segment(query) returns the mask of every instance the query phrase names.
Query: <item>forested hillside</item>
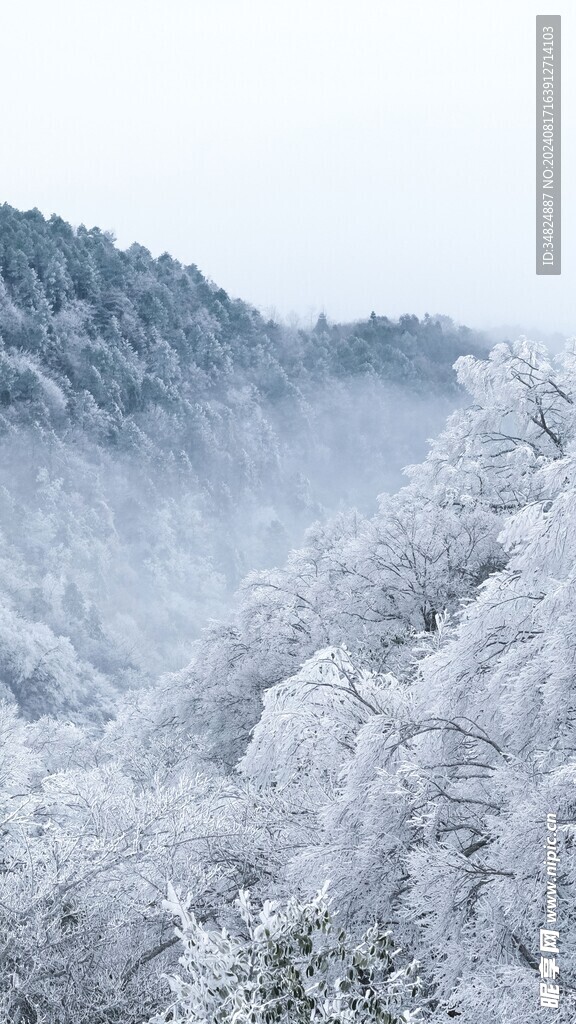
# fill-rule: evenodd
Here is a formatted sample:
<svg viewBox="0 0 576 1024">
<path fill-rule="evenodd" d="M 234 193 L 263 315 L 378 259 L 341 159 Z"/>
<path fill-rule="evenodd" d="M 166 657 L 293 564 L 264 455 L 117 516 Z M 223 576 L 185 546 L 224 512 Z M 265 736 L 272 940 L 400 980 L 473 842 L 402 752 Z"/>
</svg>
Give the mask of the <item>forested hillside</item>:
<svg viewBox="0 0 576 1024">
<path fill-rule="evenodd" d="M 495 348 L 487 361 L 465 356 L 456 365 L 471 404 L 454 413 L 399 493 L 382 497 L 375 515 L 343 514 L 313 529 L 283 567 L 248 575 L 236 615 L 204 634 L 188 667 L 120 700 L 115 718 L 98 734 L 50 717 L 26 724 L 7 703 L 1 709 L 0 811 L 4 843 L 0 882 L 2 1011 L 7 1021 L 59 1024 L 215 1021 L 226 1024 L 402 1022 L 532 1024 L 542 1021 L 539 930 L 545 926 L 547 837 L 553 833 L 560 862 L 557 896 L 561 998 L 553 1018 L 561 1024 L 573 1022 L 576 981 L 575 757 L 576 359 L 573 349 L 552 361 L 543 349 L 525 340 Z"/>
<path fill-rule="evenodd" d="M 94 721 L 110 715 L 117 689 L 133 688 L 189 661 L 194 640 L 212 617 L 222 618 L 241 579 L 251 570 L 283 564 L 291 547 L 301 545 L 304 529 L 341 509 L 373 510 L 376 494 L 399 487 L 401 467 L 423 456 L 426 438 L 437 431 L 449 411 L 464 400 L 451 365 L 460 354 L 482 351 L 482 338 L 444 318 L 405 316 L 396 323 L 375 314 L 353 325 L 330 324 L 323 315 L 311 331 L 274 323 L 206 279 L 195 266 L 184 267 L 165 253 L 156 260 L 139 244 L 120 252 L 109 233 L 70 226 L 55 215 L 47 221 L 36 209 L 23 214 L 4 204 L 0 209 L 0 605 L 0 685 L 28 717 L 49 713 Z"/>
</svg>

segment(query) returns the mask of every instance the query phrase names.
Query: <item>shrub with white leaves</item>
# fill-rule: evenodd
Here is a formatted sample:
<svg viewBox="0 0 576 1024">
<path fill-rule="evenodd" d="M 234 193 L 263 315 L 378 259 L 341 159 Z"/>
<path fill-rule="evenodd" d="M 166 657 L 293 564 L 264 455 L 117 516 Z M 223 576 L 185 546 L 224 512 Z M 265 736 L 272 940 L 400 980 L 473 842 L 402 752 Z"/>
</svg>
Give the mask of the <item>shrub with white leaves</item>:
<svg viewBox="0 0 576 1024">
<path fill-rule="evenodd" d="M 168 977 L 174 999 L 164 1013 L 155 1016 L 149 1024 L 297 1024 L 377 1024 L 397 1024 L 420 1020 L 419 1010 L 412 1005 L 419 990 L 416 961 L 396 969 L 395 958 L 399 951 L 394 949 L 388 932 L 373 924 L 356 943 L 336 924 L 326 884 L 308 904 L 293 898 L 285 905 L 267 900 L 260 911 L 253 909 L 248 891 L 241 891 L 236 902 L 243 927 L 236 935 L 203 926 L 189 909 L 188 901 L 182 901 L 170 885 L 165 907 L 181 921 L 176 930 L 185 950 L 179 961 L 184 972 Z"/>
</svg>

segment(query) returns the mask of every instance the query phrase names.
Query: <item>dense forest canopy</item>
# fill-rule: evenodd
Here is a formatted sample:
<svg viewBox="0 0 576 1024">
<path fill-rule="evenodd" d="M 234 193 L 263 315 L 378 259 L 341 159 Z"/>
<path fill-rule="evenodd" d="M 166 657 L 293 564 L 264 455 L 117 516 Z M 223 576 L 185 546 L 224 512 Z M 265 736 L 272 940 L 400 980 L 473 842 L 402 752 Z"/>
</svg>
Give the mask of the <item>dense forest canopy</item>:
<svg viewBox="0 0 576 1024">
<path fill-rule="evenodd" d="M 3 569 L 0 599 L 3 603 L 0 675 L 5 694 L 12 692 L 27 715 L 51 712 L 97 717 L 108 714 L 114 689 L 134 686 L 188 662 L 194 640 L 211 617 L 222 617 L 241 578 L 250 570 L 281 563 L 313 521 L 352 504 L 366 512 L 381 489 L 398 487 L 400 467 L 423 455 L 425 439 L 462 398 L 451 364 L 461 353 L 480 350 L 483 339 L 443 318 L 404 316 L 397 323 L 374 314 L 358 325 L 330 325 L 323 314 L 313 330 L 292 329 L 268 320 L 206 279 L 194 265 L 185 267 L 165 253 L 156 260 L 139 244 L 120 252 L 110 234 L 4 206 L 0 208 L 0 506 Z"/>
<path fill-rule="evenodd" d="M 559 980 L 558 1024 L 572 1024 L 576 986 L 575 834 L 576 344 L 554 358 L 526 337 L 484 353 L 479 340 L 442 318 L 374 318 L 342 327 L 321 319 L 311 332 L 273 324 L 165 255 L 156 260 L 138 246 L 120 254 L 109 236 L 3 208 L 0 677 L 4 687 L 0 708 L 0 1015 L 11 1024 L 403 1024 L 540 1023 Z M 413 417 L 423 418 L 430 397 L 438 416 L 445 403 L 453 409 L 424 456 L 407 466 L 404 486 L 384 488 L 376 506 L 347 509 L 315 467 L 339 467 L 361 489 L 353 464 L 360 450 L 380 470 L 384 438 L 397 442 Z M 560 975 L 542 1007 L 540 930 L 551 922 L 560 933 Z M 275 557 L 260 535 L 258 523 L 276 531 Z M 560 866 L 552 881 L 547 865 L 551 837 Z M 233 608 L 222 603 L 245 570 Z M 218 617 L 197 632 L 211 600 Z M 285 550 L 308 521 L 299 545 Z"/>
</svg>

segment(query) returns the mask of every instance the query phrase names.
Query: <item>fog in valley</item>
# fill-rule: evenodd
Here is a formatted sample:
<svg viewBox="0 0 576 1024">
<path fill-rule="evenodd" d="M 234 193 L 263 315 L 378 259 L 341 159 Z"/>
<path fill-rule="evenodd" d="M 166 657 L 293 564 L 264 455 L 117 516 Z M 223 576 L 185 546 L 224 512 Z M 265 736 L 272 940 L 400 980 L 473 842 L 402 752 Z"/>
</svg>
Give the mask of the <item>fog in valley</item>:
<svg viewBox="0 0 576 1024">
<path fill-rule="evenodd" d="M 229 462 L 217 476 L 209 462 L 195 461 L 194 470 L 143 458 L 132 452 L 117 452 L 73 436 L 57 441 L 25 430 L 0 444 L 0 527 L 3 539 L 3 601 L 8 601 L 14 617 L 12 643 L 3 635 L 3 679 L 33 715 L 43 711 L 47 673 L 61 670 L 65 651 L 120 687 L 139 686 L 164 671 L 183 667 L 191 656 L 192 642 L 211 618 L 225 618 L 240 580 L 249 570 L 283 565 L 290 549 L 302 545 L 306 528 L 352 506 L 367 515 L 375 510 L 377 493 L 397 490 L 403 482 L 401 467 L 423 458 L 427 438 L 435 434 L 461 396 L 437 395 L 434 399 L 376 379 L 326 385 L 312 401 L 273 409 L 257 425 L 266 432 L 267 448 L 240 477 L 233 458 L 243 458 L 250 442 L 240 429 L 236 439 L 241 451 L 225 453 Z M 55 635 L 38 633 L 41 623 Z M 90 684 L 90 691 L 102 684 L 100 677 Z"/>
</svg>

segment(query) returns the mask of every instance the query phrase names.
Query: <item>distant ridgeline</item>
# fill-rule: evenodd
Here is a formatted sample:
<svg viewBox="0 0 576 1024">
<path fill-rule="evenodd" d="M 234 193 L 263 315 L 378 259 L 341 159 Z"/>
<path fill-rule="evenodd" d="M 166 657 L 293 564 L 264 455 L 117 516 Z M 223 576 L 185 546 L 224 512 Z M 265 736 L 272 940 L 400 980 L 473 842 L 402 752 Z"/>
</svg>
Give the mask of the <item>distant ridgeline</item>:
<svg viewBox="0 0 576 1024">
<path fill-rule="evenodd" d="M 368 505 L 380 490 L 397 487 L 400 467 L 422 456 L 426 437 L 438 430 L 449 410 L 462 401 L 451 364 L 462 354 L 486 355 L 483 337 L 442 317 L 402 316 L 397 323 L 379 315 L 354 324 L 329 324 L 323 314 L 309 332 L 277 324 L 207 280 L 194 265 L 185 267 L 165 253 L 156 259 L 138 243 L 121 252 L 108 232 L 71 226 L 55 215 L 46 221 L 38 209 L 22 213 L 6 205 L 0 207 L 0 693 L 15 696 L 26 713 L 107 714 L 114 687 L 133 685 L 187 661 L 191 642 L 209 617 L 221 614 L 241 577 L 250 569 L 280 563 L 311 522 L 345 505 Z"/>
<path fill-rule="evenodd" d="M 194 265 L 184 267 L 166 253 L 156 259 L 137 243 L 124 252 L 117 249 L 112 235 L 99 229 L 73 228 L 56 215 L 46 221 L 37 209 L 22 214 L 5 204 L 0 209 L 1 323 L 3 349 L 1 402 L 6 419 L 35 419 L 52 426 L 77 423 L 116 444 L 127 433 L 126 444 L 133 445 L 137 435 L 127 427 L 128 420 L 153 439 L 154 446 L 174 450 L 190 433 L 190 414 L 198 432 L 198 403 L 227 395 L 230 385 L 256 387 L 264 402 L 297 395 L 309 384 L 368 373 L 417 388 L 455 388 L 454 361 L 461 354 L 486 351 L 481 336 L 442 317 L 402 316 L 397 323 L 373 314 L 366 322 L 330 326 L 322 313 L 313 331 L 290 330 L 264 318 L 253 308 L 208 281 Z M 152 408 L 163 411 L 171 424 L 167 436 L 146 418 Z M 28 357 L 18 362 L 15 351 Z"/>
</svg>

